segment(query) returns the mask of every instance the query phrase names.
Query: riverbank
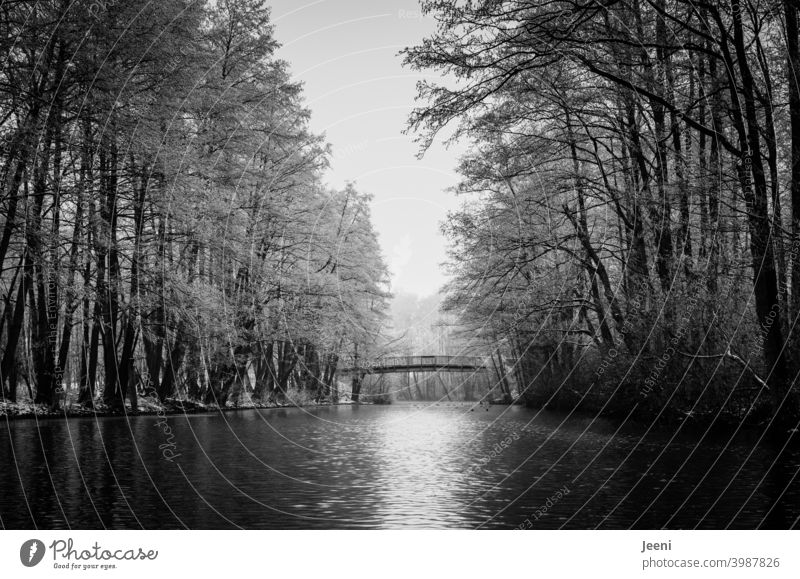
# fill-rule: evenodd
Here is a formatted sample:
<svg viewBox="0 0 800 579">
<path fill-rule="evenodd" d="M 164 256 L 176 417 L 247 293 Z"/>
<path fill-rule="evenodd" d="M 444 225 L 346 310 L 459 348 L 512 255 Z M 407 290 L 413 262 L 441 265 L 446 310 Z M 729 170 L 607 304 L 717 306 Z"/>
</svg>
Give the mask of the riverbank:
<svg viewBox="0 0 800 579">
<path fill-rule="evenodd" d="M 599 420 L 607 421 L 615 425 L 621 434 L 627 433 L 636 436 L 645 430 L 650 432 L 679 434 L 690 438 L 737 439 L 755 444 L 768 443 L 775 446 L 799 449 L 800 445 L 800 427 L 795 420 L 792 424 L 780 423 L 769 416 L 748 416 L 741 418 L 718 411 L 689 412 L 679 415 L 666 409 L 658 414 L 628 412 L 627 416 L 603 407 L 577 404 L 571 407 L 567 404 L 544 403 L 528 401 L 524 406 L 538 412 L 545 412 L 572 419 Z"/>
<path fill-rule="evenodd" d="M 70 404 L 54 409 L 44 405 L 27 402 L 16 403 L 0 401 L 0 420 L 48 419 L 69 418 L 142 416 L 153 415 L 157 416 L 230 412 L 240 410 L 295 408 L 311 408 L 355 404 L 348 399 L 335 402 L 303 402 L 297 401 L 285 403 L 259 403 L 248 401 L 241 404 L 221 407 L 215 404 L 209 404 L 188 400 L 167 400 L 164 404 L 147 398 L 141 398 L 138 409 L 132 410 L 128 404 L 123 412 L 113 412 L 99 402 L 93 408 L 76 404 Z"/>
</svg>

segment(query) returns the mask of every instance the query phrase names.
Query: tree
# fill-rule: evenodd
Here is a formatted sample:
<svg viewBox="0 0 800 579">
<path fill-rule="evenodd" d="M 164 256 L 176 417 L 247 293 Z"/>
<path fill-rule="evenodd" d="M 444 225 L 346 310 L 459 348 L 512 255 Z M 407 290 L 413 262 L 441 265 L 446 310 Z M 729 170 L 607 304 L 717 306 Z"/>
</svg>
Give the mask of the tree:
<svg viewBox="0 0 800 579">
<path fill-rule="evenodd" d="M 786 352 L 790 325 L 785 302 L 794 293 L 786 263 L 795 261 L 796 251 L 784 252 L 786 235 L 782 217 L 784 173 L 782 159 L 792 150 L 781 127 L 788 126 L 785 110 L 774 107 L 785 90 L 792 95 L 797 83 L 783 82 L 781 31 L 784 24 L 771 7 L 736 0 L 721 4 L 655 0 L 644 2 L 601 2 L 578 6 L 568 2 L 457 2 L 438 0 L 422 4 L 440 22 L 436 33 L 405 52 L 406 65 L 419 70 L 430 69 L 454 77 L 456 82 L 418 84 L 422 104 L 411 116 L 410 127 L 419 131 L 423 150 L 444 126 L 456 122 L 454 138 L 472 138 L 479 152 L 466 158 L 459 169 L 465 178 L 460 190 L 473 201 L 449 222 L 457 274 L 449 305 L 470 304 L 464 318 L 491 330 L 524 370 L 567 360 L 561 372 L 566 385 L 579 367 L 594 368 L 622 345 L 643 373 L 643 358 L 661 355 L 678 335 L 685 355 L 671 364 L 676 380 L 686 363 L 703 364 L 691 352 L 759 366 L 753 383 L 770 385 L 752 399 L 785 427 L 793 425 L 797 412 Z M 694 384 L 670 384 L 666 376 L 657 394 L 626 397 L 658 412 L 658 404 L 688 405 L 703 390 Z M 785 7 L 790 72 L 796 47 L 796 14 Z M 706 307 L 686 321 L 687 298 L 700 292 Z M 749 288 L 737 274 L 747 262 L 753 275 Z M 629 381 L 608 391 L 636 393 Z M 535 365 L 525 361 L 530 351 L 544 352 Z M 533 379 L 522 372 L 523 389 L 532 390 Z M 746 329 L 734 321 L 743 313 L 750 319 Z M 696 340 L 710 330 L 713 340 Z M 754 348 L 750 335 L 763 335 Z M 556 282 L 543 289 L 540 279 Z M 720 308 L 732 299 L 736 308 Z M 488 264 L 476 272 L 473 263 Z"/>
</svg>

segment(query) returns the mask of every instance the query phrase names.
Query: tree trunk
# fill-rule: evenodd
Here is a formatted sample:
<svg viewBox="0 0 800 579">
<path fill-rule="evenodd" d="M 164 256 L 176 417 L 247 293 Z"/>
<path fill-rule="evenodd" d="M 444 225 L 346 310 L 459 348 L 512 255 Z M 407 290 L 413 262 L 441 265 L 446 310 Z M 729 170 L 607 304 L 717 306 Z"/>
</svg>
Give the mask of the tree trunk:
<svg viewBox="0 0 800 579">
<path fill-rule="evenodd" d="M 791 176 L 790 186 L 792 207 L 792 223 L 791 227 L 792 239 L 790 255 L 791 261 L 790 265 L 792 274 L 791 293 L 792 305 L 790 309 L 790 320 L 794 320 L 800 313 L 800 40 L 798 32 L 798 11 L 796 0 L 784 0 L 784 13 L 786 26 L 787 48 L 787 60 L 788 68 L 787 81 L 789 92 L 789 106 L 791 137 L 791 154 L 790 158 Z M 796 345 L 793 350 L 798 351 Z M 794 342 L 798 343 L 796 336 Z"/>
<path fill-rule="evenodd" d="M 786 361 L 783 352 L 783 326 L 779 298 L 779 290 L 771 234 L 772 230 L 768 213 L 767 188 L 760 147 L 760 130 L 753 89 L 754 80 L 748 63 L 741 16 L 740 0 L 730 0 L 733 17 L 734 39 L 737 63 L 741 76 L 746 128 L 743 123 L 739 123 L 740 146 L 745 153 L 740 172 L 740 180 L 747 204 L 752 264 L 754 272 L 754 293 L 757 318 L 766 335 L 763 347 L 771 389 L 773 409 L 777 411 L 788 389 Z M 735 92 L 735 84 L 730 91 Z M 733 108 L 737 106 L 738 96 Z M 753 183 L 749 183 L 751 174 Z"/>
</svg>

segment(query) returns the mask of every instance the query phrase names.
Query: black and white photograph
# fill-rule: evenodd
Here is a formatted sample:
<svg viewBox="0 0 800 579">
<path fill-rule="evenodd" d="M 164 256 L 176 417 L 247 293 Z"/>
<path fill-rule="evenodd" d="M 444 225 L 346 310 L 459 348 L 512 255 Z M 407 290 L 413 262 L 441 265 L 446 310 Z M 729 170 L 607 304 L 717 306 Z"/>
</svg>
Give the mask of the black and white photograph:
<svg viewBox="0 0 800 579">
<path fill-rule="evenodd" d="M 0 568 L 11 578 L 40 569 L 153 573 L 172 535 L 119 535 L 114 531 L 261 531 L 331 548 L 341 558 L 365 552 L 343 531 L 404 531 L 397 546 L 433 531 L 529 530 L 534 533 L 477 533 L 488 552 L 452 551 L 441 558 L 491 557 L 536 535 L 559 541 L 562 532 L 590 530 L 595 541 L 625 537 L 624 553 L 637 576 L 668 567 L 716 567 L 774 578 L 800 567 L 790 550 L 770 549 L 764 532 L 788 541 L 800 516 L 800 1 L 780 0 L 4 0 L 0 1 L 0 537 Z M 686 563 L 685 550 L 699 531 L 746 531 L 754 547 Z"/>
</svg>

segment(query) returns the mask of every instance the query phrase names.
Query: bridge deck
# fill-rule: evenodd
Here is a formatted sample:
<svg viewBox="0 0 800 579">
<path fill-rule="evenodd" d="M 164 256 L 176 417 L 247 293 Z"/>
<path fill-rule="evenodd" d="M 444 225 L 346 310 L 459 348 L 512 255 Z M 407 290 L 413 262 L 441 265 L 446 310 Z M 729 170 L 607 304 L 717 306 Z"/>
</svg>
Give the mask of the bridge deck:
<svg viewBox="0 0 800 579">
<path fill-rule="evenodd" d="M 339 374 L 345 374 L 354 373 L 357 369 L 365 373 L 374 374 L 417 371 L 422 372 L 444 371 L 457 372 L 479 371 L 486 369 L 484 359 L 479 357 L 459 356 L 399 356 L 382 358 L 374 361 L 365 361 L 357 366 L 346 367 L 338 369 Z"/>
</svg>

